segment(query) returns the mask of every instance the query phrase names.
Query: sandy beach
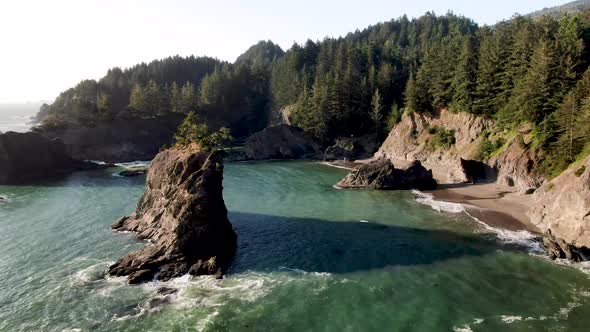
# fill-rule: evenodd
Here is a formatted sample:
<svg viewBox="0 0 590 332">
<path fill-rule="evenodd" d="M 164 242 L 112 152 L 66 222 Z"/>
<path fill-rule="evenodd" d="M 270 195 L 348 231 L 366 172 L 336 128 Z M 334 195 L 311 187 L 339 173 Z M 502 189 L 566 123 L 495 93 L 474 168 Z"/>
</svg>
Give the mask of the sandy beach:
<svg viewBox="0 0 590 332">
<path fill-rule="evenodd" d="M 423 163 L 423 166 L 433 171 L 433 176 L 439 184 L 439 188 L 437 190 L 425 192 L 433 195 L 434 200 L 463 204 L 467 212 L 473 217 L 493 227 L 497 227 L 513 231 L 525 230 L 534 233 L 539 233 L 538 228 L 529 221 L 526 212 L 532 204 L 532 195 L 523 195 L 519 193 L 513 188 L 499 185 L 495 183 L 457 184 L 450 184 L 447 179 L 448 171 L 447 167 L 427 163 Z M 396 167 L 406 167 L 410 162 L 403 160 L 394 160 L 393 162 Z M 359 161 L 366 162 L 369 160 Z"/>
</svg>

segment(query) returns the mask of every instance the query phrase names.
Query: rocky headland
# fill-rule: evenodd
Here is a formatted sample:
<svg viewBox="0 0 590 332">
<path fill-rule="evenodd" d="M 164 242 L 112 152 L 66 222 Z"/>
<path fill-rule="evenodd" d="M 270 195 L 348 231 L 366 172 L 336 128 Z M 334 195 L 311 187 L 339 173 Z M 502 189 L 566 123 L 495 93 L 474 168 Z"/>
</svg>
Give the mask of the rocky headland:
<svg viewBox="0 0 590 332">
<path fill-rule="evenodd" d="M 262 131 L 251 135 L 246 141 L 244 147 L 245 159 L 250 160 L 281 159 L 321 159 L 321 147 L 308 135 L 302 129 L 285 124 L 276 125 L 268 127 Z"/>
<path fill-rule="evenodd" d="M 136 232 L 139 239 L 150 240 L 150 244 L 141 250 L 129 253 L 109 268 L 109 274 L 115 276 L 128 276 L 129 283 L 139 283 L 155 279 L 164 280 L 190 273 L 196 275 L 209 274 L 221 277 L 224 269 L 235 251 L 237 236 L 228 219 L 222 193 L 223 163 L 219 153 L 203 151 L 195 144 L 188 147 L 167 149 L 159 153 L 152 162 L 148 172 L 145 192 L 131 216 L 122 218 L 111 227 L 116 230 Z"/>
<path fill-rule="evenodd" d="M 69 123 L 61 123 L 57 125 L 44 124 L 34 129 L 42 135 L 50 140 L 58 138 L 63 141 L 69 154 L 74 158 L 82 160 L 98 160 L 112 163 L 119 162 L 127 162 L 139 160 L 150 160 L 157 154 L 163 145 L 170 145 L 173 141 L 174 134 L 185 116 L 184 114 L 168 114 L 168 115 L 151 118 L 139 118 L 129 119 L 119 118 L 111 120 L 102 120 L 91 124 Z"/>
<path fill-rule="evenodd" d="M 101 166 L 96 164 L 75 159 L 70 156 L 64 144 L 61 140 L 57 139 L 50 140 L 37 133 L 30 132 L 26 133 L 7 132 L 9 133 L 0 134 L 0 184 L 21 184 L 69 173 L 78 170 L 82 170 L 96 168 Z"/>
</svg>

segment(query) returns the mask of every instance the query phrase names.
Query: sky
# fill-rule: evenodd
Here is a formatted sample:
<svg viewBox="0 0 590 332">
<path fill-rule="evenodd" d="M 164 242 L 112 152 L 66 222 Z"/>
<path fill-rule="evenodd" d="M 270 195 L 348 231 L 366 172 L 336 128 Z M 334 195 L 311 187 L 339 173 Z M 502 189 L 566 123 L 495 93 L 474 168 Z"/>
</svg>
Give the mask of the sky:
<svg viewBox="0 0 590 332">
<path fill-rule="evenodd" d="M 187 0 L 0 0 L 0 103 L 14 103 L 51 101 L 61 92 L 85 79 L 98 79 L 106 74 L 107 69 L 117 66 L 123 68 L 173 55 L 207 55 L 231 62 L 250 46 L 261 40 L 272 40 L 286 50 L 295 42 L 302 43 L 308 39 L 320 40 L 327 36 L 334 37 L 406 14 L 410 17 L 417 17 L 430 10 L 442 15 L 449 11 L 471 18 L 481 24 L 493 24 L 516 13 L 524 13 L 569 2 L 568 0 L 489 0 L 485 1 L 467 0 L 299 0 L 295 1 L 259 0 L 217 0 L 213 1 Z"/>
</svg>

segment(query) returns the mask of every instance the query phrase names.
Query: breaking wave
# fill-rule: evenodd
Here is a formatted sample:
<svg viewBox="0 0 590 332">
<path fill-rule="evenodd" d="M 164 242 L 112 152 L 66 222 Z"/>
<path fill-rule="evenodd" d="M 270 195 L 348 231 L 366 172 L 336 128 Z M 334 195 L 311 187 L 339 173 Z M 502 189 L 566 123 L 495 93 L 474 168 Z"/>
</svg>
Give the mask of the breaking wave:
<svg viewBox="0 0 590 332">
<path fill-rule="evenodd" d="M 421 204 L 427 205 L 439 212 L 444 212 L 456 214 L 460 213 L 464 213 L 477 222 L 483 229 L 487 233 L 492 233 L 503 243 L 521 246 L 527 248 L 529 252 L 539 254 L 544 252 L 541 246 L 538 236 L 525 230 L 513 231 L 508 230 L 491 226 L 469 213 L 469 209 L 482 209 L 482 208 L 472 205 L 435 200 L 433 194 L 423 193 L 417 190 L 413 190 L 412 192 L 416 197 L 416 201 Z"/>
</svg>

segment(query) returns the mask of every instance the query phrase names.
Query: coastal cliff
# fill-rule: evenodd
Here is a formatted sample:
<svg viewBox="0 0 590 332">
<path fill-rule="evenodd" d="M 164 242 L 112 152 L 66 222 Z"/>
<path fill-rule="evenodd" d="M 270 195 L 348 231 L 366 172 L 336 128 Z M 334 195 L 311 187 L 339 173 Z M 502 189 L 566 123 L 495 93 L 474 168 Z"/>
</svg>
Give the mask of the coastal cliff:
<svg viewBox="0 0 590 332">
<path fill-rule="evenodd" d="M 500 182 L 519 191 L 523 191 L 540 186 L 542 179 L 534 173 L 535 154 L 523 144 L 519 135 L 505 144 L 500 151 L 485 161 L 480 154 L 484 135 L 493 128 L 493 121 L 488 119 L 464 112 L 452 112 L 446 109 L 442 109 L 433 114 L 419 113 L 413 112 L 404 114 L 401 120 L 392 130 L 373 158 L 380 158 L 385 157 L 394 161 L 411 162 L 418 159 L 429 166 L 438 166 L 447 173 L 442 175 L 447 183 L 459 183 L 472 182 L 475 177 L 487 177 L 486 182 Z M 440 142 L 438 136 L 445 136 L 446 141 Z"/>
<path fill-rule="evenodd" d="M 109 274 L 116 276 L 129 276 L 129 283 L 137 283 L 155 279 L 166 280 L 189 273 L 198 275 L 205 274 L 215 274 L 220 277 L 223 268 L 234 253 L 237 237 L 228 218 L 222 194 L 223 164 L 220 155 L 216 152 L 202 151 L 195 143 L 185 148 L 173 148 L 160 152 L 152 162 L 147 175 L 146 190 L 132 215 L 121 219 L 111 227 L 116 230 L 137 232 L 139 239 L 149 239 L 152 243 L 141 250 L 130 253 L 120 259 L 109 268 Z"/>
<path fill-rule="evenodd" d="M 579 164 L 572 166 L 559 176 L 541 187 L 534 195 L 535 204 L 527 213 L 531 222 L 545 232 L 544 244 L 552 258 L 565 258 L 578 261 L 590 258 L 590 155 Z"/>
<path fill-rule="evenodd" d="M 54 139 L 58 138 L 63 141 L 69 154 L 73 157 L 82 160 L 98 160 L 108 162 L 126 162 L 140 160 L 151 160 L 163 145 L 172 143 L 175 131 L 186 115 L 180 114 L 169 114 L 158 118 L 116 119 L 109 121 L 99 121 L 95 123 L 84 125 L 77 123 L 65 123 L 54 126 L 42 126 L 36 129 L 40 134 L 49 139 Z"/>
<path fill-rule="evenodd" d="M 9 132 L 0 135 L 0 184 L 19 184 L 68 173 L 77 170 L 95 167 L 96 165 L 78 160 L 74 159 L 67 153 L 65 145 L 59 140 L 50 140 L 36 133 L 21 133 Z"/>
<path fill-rule="evenodd" d="M 254 134 L 246 140 L 244 148 L 247 159 L 252 160 L 275 159 L 302 159 L 319 157 L 321 152 L 319 145 L 314 142 L 302 129 L 285 124 L 276 125 L 268 127 L 260 132 Z"/>
</svg>

